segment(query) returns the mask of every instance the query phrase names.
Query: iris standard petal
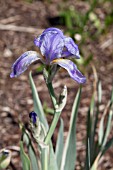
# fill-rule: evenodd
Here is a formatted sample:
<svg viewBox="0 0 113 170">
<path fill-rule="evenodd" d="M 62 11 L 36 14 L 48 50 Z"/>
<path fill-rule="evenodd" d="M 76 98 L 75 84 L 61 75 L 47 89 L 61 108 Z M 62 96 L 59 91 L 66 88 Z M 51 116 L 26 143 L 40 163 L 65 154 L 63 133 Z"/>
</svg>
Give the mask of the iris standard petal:
<svg viewBox="0 0 113 170">
<path fill-rule="evenodd" d="M 60 29 L 52 27 L 50 28 L 45 29 L 41 35 L 34 39 L 34 44 L 38 47 L 40 47 L 42 43 L 44 36 L 49 33 L 49 34 L 54 35 L 52 34 L 57 34 L 58 33 L 63 39 L 64 37 L 63 33 Z"/>
<path fill-rule="evenodd" d="M 82 75 L 82 73 L 78 70 L 76 65 L 71 61 L 66 59 L 55 59 L 57 60 L 53 60 L 51 64 L 57 64 L 66 69 L 68 72 L 71 78 L 78 82 L 79 83 L 85 83 L 86 81 L 86 77 Z"/>
<path fill-rule="evenodd" d="M 40 47 L 40 43 L 41 35 L 39 36 L 38 37 L 34 39 L 34 44 L 38 47 Z"/>
<path fill-rule="evenodd" d="M 12 73 L 10 75 L 11 78 L 16 77 L 23 73 L 28 67 L 29 65 L 35 61 L 40 59 L 39 54 L 37 52 L 33 51 L 28 51 L 26 52 L 19 57 L 15 62 L 12 67 Z"/>
<path fill-rule="evenodd" d="M 53 60 L 57 58 L 60 58 L 61 56 L 64 45 L 63 37 L 62 39 L 61 36 L 59 34 L 55 34 L 47 33 L 43 38 L 43 40 L 41 46 L 40 45 L 41 54 L 46 57 L 46 61 L 48 65 L 52 60 Z"/>
<path fill-rule="evenodd" d="M 51 32 L 54 33 L 58 33 L 62 35 L 63 35 L 63 33 L 60 29 L 53 27 L 51 27 L 46 29 L 42 32 L 45 33 Z"/>
<path fill-rule="evenodd" d="M 66 58 L 70 58 L 68 57 L 73 58 L 75 58 L 75 55 L 71 54 L 67 49 L 65 49 L 62 51 L 62 55 L 61 55 L 63 59 L 63 57 Z"/>
<path fill-rule="evenodd" d="M 76 56 L 77 59 L 81 58 L 80 57 L 78 46 L 74 43 L 73 39 L 69 37 L 66 37 L 64 38 L 65 44 L 66 49 L 67 47 L 68 53 L 69 51 L 72 55 Z"/>
</svg>

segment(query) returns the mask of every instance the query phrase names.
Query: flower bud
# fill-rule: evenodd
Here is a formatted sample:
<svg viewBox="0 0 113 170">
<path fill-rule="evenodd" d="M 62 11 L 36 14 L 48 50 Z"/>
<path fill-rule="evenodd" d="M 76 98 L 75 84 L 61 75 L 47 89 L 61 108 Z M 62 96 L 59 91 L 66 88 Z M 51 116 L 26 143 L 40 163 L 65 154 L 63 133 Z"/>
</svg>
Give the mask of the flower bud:
<svg viewBox="0 0 113 170">
<path fill-rule="evenodd" d="M 31 120 L 33 123 L 34 124 L 36 124 L 37 116 L 37 114 L 33 111 L 31 112 L 30 112 L 29 116 Z"/>
<path fill-rule="evenodd" d="M 0 149 L 0 170 L 2 169 L 6 169 L 9 164 L 10 164 L 11 158 L 11 151 L 6 149 L 2 149 L 1 151 Z"/>
<path fill-rule="evenodd" d="M 33 110 L 29 115 L 30 119 L 30 126 L 32 134 L 37 143 L 42 147 L 43 146 L 44 148 L 43 144 L 44 146 L 44 140 L 46 135 L 46 131 L 44 125 L 43 124 L 39 119 L 37 115 Z"/>
</svg>

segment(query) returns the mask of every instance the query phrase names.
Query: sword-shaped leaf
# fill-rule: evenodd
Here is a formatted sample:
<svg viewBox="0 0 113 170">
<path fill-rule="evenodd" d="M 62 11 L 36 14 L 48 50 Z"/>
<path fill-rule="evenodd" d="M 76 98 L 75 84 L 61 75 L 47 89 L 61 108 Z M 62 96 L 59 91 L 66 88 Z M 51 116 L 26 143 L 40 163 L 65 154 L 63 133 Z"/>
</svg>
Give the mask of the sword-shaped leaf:
<svg viewBox="0 0 113 170">
<path fill-rule="evenodd" d="M 48 129 L 48 124 L 44 114 L 41 102 L 39 98 L 37 90 L 33 80 L 31 72 L 30 72 L 29 76 L 32 92 L 34 104 L 34 110 L 37 114 L 40 120 L 47 129 Z"/>
<path fill-rule="evenodd" d="M 76 153 L 76 122 L 78 110 L 80 101 L 81 92 L 81 88 L 80 88 L 77 94 L 73 105 L 71 117 L 69 131 L 66 142 L 64 149 L 63 155 L 62 159 L 61 168 L 60 170 L 73 170 L 75 169 Z"/>
<path fill-rule="evenodd" d="M 26 145 L 27 145 L 29 157 L 30 157 L 32 170 L 39 170 L 38 162 L 37 159 L 33 146 L 31 142 L 30 136 L 28 132 L 28 131 L 23 128 L 22 131 L 23 135 L 22 133 L 23 137 L 23 143 L 24 141 Z"/>
<path fill-rule="evenodd" d="M 64 126 L 63 121 L 61 118 L 60 124 L 60 128 L 58 133 L 58 137 L 56 145 L 56 152 L 55 153 L 58 166 L 59 170 L 60 169 L 62 157 L 64 145 L 64 139 L 63 132 Z"/>
<path fill-rule="evenodd" d="M 30 161 L 28 155 L 24 152 L 23 143 L 21 140 L 20 145 L 20 156 L 22 161 L 23 169 L 24 170 L 31 170 L 31 168 Z"/>
<path fill-rule="evenodd" d="M 42 123 L 44 126 L 46 130 L 47 132 L 49 127 L 46 119 L 46 118 L 44 114 L 43 108 L 41 102 L 39 98 L 38 93 L 36 89 L 36 87 L 33 80 L 31 72 L 30 71 L 29 77 L 32 90 L 34 105 L 34 110 L 37 114 L 39 118 L 39 119 Z M 55 153 L 54 153 L 52 144 L 50 141 L 49 148 L 50 146 L 50 151 L 48 156 L 50 160 L 49 165 L 49 170 L 54 170 L 52 169 L 57 170 L 58 170 L 57 168 L 57 164 L 55 158 Z M 43 161 L 48 157 L 45 158 L 45 155 L 44 153 L 42 157 Z M 46 155 L 47 157 L 47 154 Z"/>
</svg>

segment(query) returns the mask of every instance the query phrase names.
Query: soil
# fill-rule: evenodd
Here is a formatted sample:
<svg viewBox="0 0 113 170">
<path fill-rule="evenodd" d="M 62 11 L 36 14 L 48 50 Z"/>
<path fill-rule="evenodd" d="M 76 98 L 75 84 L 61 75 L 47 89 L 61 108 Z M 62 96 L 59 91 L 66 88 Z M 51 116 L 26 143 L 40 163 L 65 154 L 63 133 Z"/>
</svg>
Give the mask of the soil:
<svg viewBox="0 0 113 170">
<path fill-rule="evenodd" d="M 24 52 L 28 50 L 37 50 L 33 43 L 34 37 L 38 36 L 44 29 L 51 26 L 49 18 L 58 16 L 60 7 L 59 2 L 66 6 L 70 5 L 74 5 L 76 9 L 81 10 L 83 13 L 88 7 L 87 2 L 83 1 L 59 1 L 53 0 L 50 2 L 46 1 L 33 1 L 33 3 L 29 3 L 25 1 L 13 0 L 0 0 L 0 24 L 5 24 L 4 29 L 0 30 L 0 140 L 0 149 L 6 147 L 12 148 L 12 159 L 11 164 L 9 168 L 11 170 L 21 170 L 22 168 L 20 161 L 19 154 L 19 143 L 21 136 L 21 132 L 19 126 L 19 122 L 23 121 L 27 126 L 29 121 L 29 114 L 33 109 L 33 104 L 32 95 L 30 87 L 28 75 L 30 70 L 32 70 L 35 83 L 42 103 L 45 103 L 49 106 L 51 106 L 51 101 L 41 72 L 37 73 L 35 69 L 41 65 L 40 62 L 32 64 L 26 72 L 19 77 L 12 79 L 9 77 L 11 70 L 11 66 L 16 59 Z M 83 85 L 81 102 L 77 122 L 77 153 L 78 151 L 76 170 L 80 170 L 80 164 L 84 164 L 85 148 L 84 144 L 86 133 L 86 119 L 88 107 L 91 97 L 93 93 L 94 81 L 95 80 L 94 75 L 92 68 L 92 65 L 95 65 L 98 75 L 98 76 L 102 83 L 103 92 L 102 105 L 102 109 L 104 107 L 110 97 L 112 87 L 113 79 L 113 44 L 112 35 L 113 25 L 107 31 L 104 35 L 100 35 L 98 39 L 94 40 L 87 39 L 84 45 L 84 50 L 87 54 L 87 49 L 93 52 L 93 59 L 89 66 L 85 67 L 83 70 L 87 78 L 87 82 Z M 79 85 L 71 79 L 67 73 L 63 69 L 56 74 L 53 84 L 57 95 L 66 83 L 68 90 L 68 95 L 67 104 L 62 114 L 62 117 L 64 121 L 65 131 L 65 136 L 68 131 L 71 109 L 73 101 L 79 87 Z M 100 163 L 99 169 L 104 170 L 113 169 L 113 163 L 112 158 L 113 154 L 112 147 L 105 155 L 102 159 Z M 101 16 L 106 14 L 103 7 L 97 10 L 97 11 Z M 57 129 L 53 138 L 54 144 L 56 140 Z M 16 29 L 12 29 L 9 25 L 13 25 L 17 26 Z M 64 30 L 66 30 L 64 26 L 56 26 Z M 51 117 L 48 118 L 49 124 L 51 121 Z M 20 27 L 25 27 L 21 31 Z M 107 41 L 110 45 L 105 45 Z M 113 134 L 111 132 L 111 137 Z"/>
</svg>

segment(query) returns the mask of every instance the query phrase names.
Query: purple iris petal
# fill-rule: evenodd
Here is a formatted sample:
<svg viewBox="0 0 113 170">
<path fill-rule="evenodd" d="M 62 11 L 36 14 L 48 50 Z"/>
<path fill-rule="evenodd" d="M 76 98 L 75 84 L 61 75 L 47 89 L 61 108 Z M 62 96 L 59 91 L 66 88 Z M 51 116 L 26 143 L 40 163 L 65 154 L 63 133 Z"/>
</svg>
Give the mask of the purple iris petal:
<svg viewBox="0 0 113 170">
<path fill-rule="evenodd" d="M 65 43 L 65 47 L 66 47 L 68 52 L 71 52 L 69 53 L 73 55 L 76 56 L 77 59 L 81 58 L 80 57 L 78 46 L 74 43 L 73 39 L 69 37 L 65 37 L 64 39 Z"/>
<path fill-rule="evenodd" d="M 16 77 L 23 73 L 28 67 L 29 65 L 35 61 L 40 59 L 37 52 L 33 51 L 28 51 L 26 52 L 19 57 L 15 62 L 12 67 L 12 73 L 10 75 L 11 78 Z"/>
<path fill-rule="evenodd" d="M 41 35 L 39 37 L 35 38 L 34 43 L 37 47 L 40 47 L 43 41 L 44 36 L 49 33 L 51 35 L 55 34 L 59 34 L 63 39 L 64 37 L 63 33 L 60 29 L 52 27 L 50 28 L 45 29 Z"/>
<path fill-rule="evenodd" d="M 53 59 L 60 58 L 61 56 L 64 45 L 64 41 L 63 40 L 60 36 L 59 34 L 53 34 L 49 33 L 45 35 L 43 39 L 43 41 L 40 48 L 42 55 L 44 55 L 46 58 L 47 63 L 50 63 Z"/>
<path fill-rule="evenodd" d="M 37 114 L 33 111 L 31 112 L 30 112 L 29 116 L 33 123 L 34 124 L 36 124 L 37 116 Z"/>
<path fill-rule="evenodd" d="M 66 58 L 70 57 L 71 58 L 76 57 L 68 51 L 66 50 L 68 49 L 66 49 L 62 51 L 62 56 L 61 54 L 62 58 Z"/>
<path fill-rule="evenodd" d="M 34 39 L 34 43 L 38 48 L 40 45 L 40 43 L 41 35 L 39 36 L 38 37 Z"/>
<path fill-rule="evenodd" d="M 78 70 L 76 66 L 72 61 L 65 59 L 57 59 L 53 61 L 52 64 L 57 64 L 66 69 L 68 72 L 71 78 L 78 82 L 79 83 L 85 83 L 86 81 L 86 77 L 82 75 L 82 73 Z"/>
<path fill-rule="evenodd" d="M 60 29 L 52 27 L 50 28 L 48 28 L 43 31 L 43 33 L 49 33 L 47 32 L 53 33 L 57 33 L 61 35 L 62 37 L 63 35 L 63 33 Z"/>
</svg>

